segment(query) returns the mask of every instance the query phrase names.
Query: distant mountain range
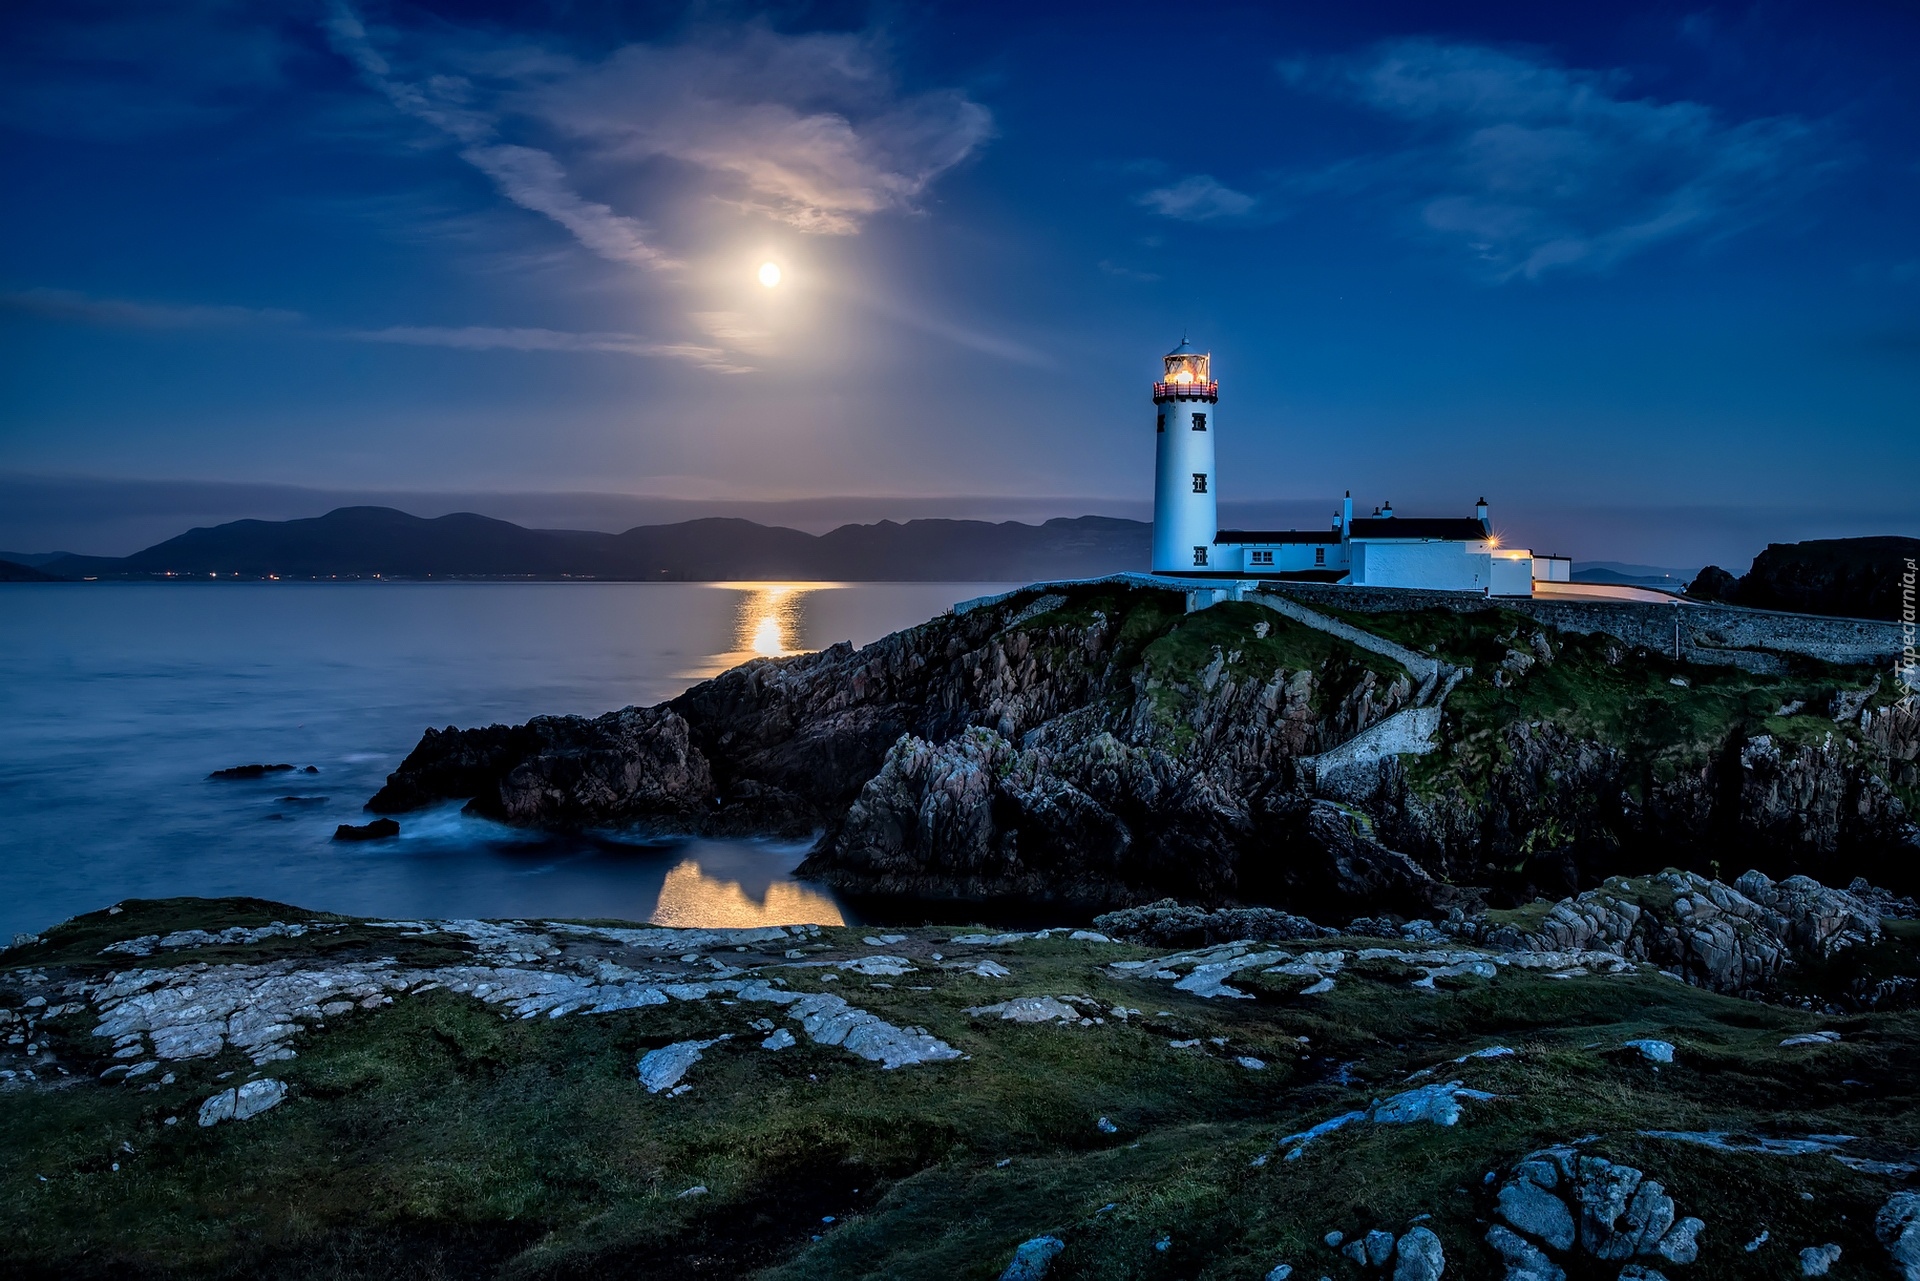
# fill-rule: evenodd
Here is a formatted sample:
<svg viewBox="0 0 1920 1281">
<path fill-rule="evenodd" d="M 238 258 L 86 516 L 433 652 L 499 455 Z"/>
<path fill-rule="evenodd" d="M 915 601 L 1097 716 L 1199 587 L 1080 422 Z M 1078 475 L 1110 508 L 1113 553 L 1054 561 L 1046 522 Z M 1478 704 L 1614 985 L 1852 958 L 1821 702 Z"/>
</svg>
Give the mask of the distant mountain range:
<svg viewBox="0 0 1920 1281">
<path fill-rule="evenodd" d="M 1150 524 L 1108 517 L 1057 518 L 1038 525 L 945 519 L 849 524 L 820 535 L 733 518 L 713 518 L 633 528 L 622 533 L 533 529 L 465 512 L 426 520 L 386 507 L 344 507 L 315 518 L 279 522 L 244 520 L 196 529 L 126 557 L 34 556 L 35 566 L 13 565 L 21 581 L 31 576 L 136 580 L 175 578 L 265 579 L 432 578 L 667 580 L 1029 581 L 1081 577 L 1146 568 L 1150 555 Z"/>
</svg>

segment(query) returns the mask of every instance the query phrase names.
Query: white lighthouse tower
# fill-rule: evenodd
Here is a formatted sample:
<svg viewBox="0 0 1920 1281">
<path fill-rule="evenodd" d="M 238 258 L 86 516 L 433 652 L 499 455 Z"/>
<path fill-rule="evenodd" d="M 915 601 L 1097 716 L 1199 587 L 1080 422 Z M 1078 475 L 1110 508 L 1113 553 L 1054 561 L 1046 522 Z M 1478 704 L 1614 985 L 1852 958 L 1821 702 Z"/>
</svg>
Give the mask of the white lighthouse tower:
<svg viewBox="0 0 1920 1281">
<path fill-rule="evenodd" d="M 1153 573 L 1175 575 L 1204 574 L 1222 569 L 1216 544 L 1217 524 L 1215 472 L 1215 412 L 1218 388 L 1210 373 L 1210 354 L 1193 351 L 1186 339 L 1164 358 L 1164 379 L 1153 385 L 1153 399 L 1156 406 L 1156 462 L 1152 565 Z"/>
</svg>

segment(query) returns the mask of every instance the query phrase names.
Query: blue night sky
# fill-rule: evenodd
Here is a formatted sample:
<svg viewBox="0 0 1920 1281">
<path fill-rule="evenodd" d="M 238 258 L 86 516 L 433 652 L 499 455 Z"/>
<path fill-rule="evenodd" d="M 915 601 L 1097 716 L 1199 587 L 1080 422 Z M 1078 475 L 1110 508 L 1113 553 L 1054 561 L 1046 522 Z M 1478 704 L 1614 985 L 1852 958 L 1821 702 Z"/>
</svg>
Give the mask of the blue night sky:
<svg viewBox="0 0 1920 1281">
<path fill-rule="evenodd" d="M 1410 513 L 1465 514 L 1478 495 L 1535 547 L 1670 565 L 1740 562 L 1771 538 L 1920 531 L 1920 11 L 1909 5 L 785 5 L 142 3 L 67 1 L 1 17 L 0 494 L 39 495 L 32 519 L 0 517 L 0 540 L 132 551 L 108 532 L 131 482 L 228 494 L 217 516 L 310 514 L 288 492 L 636 495 L 698 503 L 867 497 L 861 517 L 935 509 L 908 499 L 1030 500 L 1034 514 L 1145 514 L 1153 461 L 1149 381 L 1183 331 L 1216 356 L 1223 512 L 1321 523 L 1342 491 Z M 769 260 L 786 274 L 769 290 L 754 275 Z"/>
</svg>

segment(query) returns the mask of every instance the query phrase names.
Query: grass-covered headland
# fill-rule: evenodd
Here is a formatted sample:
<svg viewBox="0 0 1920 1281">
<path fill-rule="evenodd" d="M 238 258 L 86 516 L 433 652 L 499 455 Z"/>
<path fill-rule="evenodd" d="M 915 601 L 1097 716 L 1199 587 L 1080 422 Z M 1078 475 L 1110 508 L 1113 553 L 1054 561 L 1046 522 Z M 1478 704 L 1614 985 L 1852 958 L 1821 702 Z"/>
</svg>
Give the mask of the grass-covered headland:
<svg viewBox="0 0 1920 1281">
<path fill-rule="evenodd" d="M 1057 1238 L 1048 1277 L 1226 1278 L 1374 1276 L 1325 1241 L 1427 1227 L 1444 1247 L 1447 1277 L 1503 1277 L 1507 1266 L 1486 1240 L 1516 1161 L 1558 1143 L 1639 1171 L 1703 1226 L 1692 1262 L 1631 1256 L 1671 1279 L 1799 1276 L 1802 1248 L 1838 1245 L 1830 1277 L 1898 1276 L 1874 1223 L 1920 1162 L 1920 1012 L 1830 1013 L 1813 967 L 1772 1003 L 1716 995 L 1634 962 L 1595 954 L 1518 954 L 1449 940 L 1324 936 L 1176 950 L 1057 930 L 1038 937 L 950 927 L 675 932 L 606 922 L 372 923 L 250 900 L 137 901 L 71 921 L 0 955 L 6 1039 L 0 1094 L 0 1270 L 11 1276 L 998 1278 L 1022 1241 Z M 1915 923 L 1889 920 L 1873 954 L 1882 970 L 1917 972 Z M 1571 1277 L 1618 1277 L 1625 1264 L 1575 1247 L 1549 1251 Z M 1280 1141 L 1355 1110 L 1366 1114 L 1311 1141 Z M 1454 1125 L 1416 1117 L 1437 1094 L 1459 1109 Z M 1757 1139 L 1801 1141 L 1799 1152 L 1761 1150 Z M 1671 1063 L 1627 1042 L 1669 1042 Z"/>
</svg>

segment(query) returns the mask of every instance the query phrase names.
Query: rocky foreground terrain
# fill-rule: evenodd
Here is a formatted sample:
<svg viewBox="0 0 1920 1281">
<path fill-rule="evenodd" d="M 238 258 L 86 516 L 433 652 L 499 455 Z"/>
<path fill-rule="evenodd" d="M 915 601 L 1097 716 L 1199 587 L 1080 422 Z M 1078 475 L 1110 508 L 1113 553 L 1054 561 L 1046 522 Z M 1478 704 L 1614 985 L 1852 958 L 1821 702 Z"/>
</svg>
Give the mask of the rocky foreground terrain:
<svg viewBox="0 0 1920 1281">
<path fill-rule="evenodd" d="M 1906 893 L 1920 888 L 1920 835 L 1911 813 L 1920 792 L 1920 708 L 1875 671 L 1794 659 L 1783 676 L 1681 662 L 1598 635 L 1565 634 L 1507 610 L 1342 614 L 1276 598 L 1227 602 L 1190 614 L 1180 592 L 1105 583 L 1028 590 L 869 644 L 745 664 L 656 707 L 427 734 L 368 807 L 389 816 L 452 798 L 503 822 L 552 827 L 637 826 L 658 831 L 824 833 L 804 871 L 850 893 L 1103 909 L 1173 896 L 1209 905 L 1268 903 L 1334 920 L 1384 912 L 1437 919 L 1487 903 L 1511 906 L 1670 866 L 1810 874 L 1837 885 L 1859 876 Z"/>
<path fill-rule="evenodd" d="M 0 952 L 0 1273 L 26 1277 L 197 1277 L 1338 1278 L 1668 1281 L 1736 1277 L 1920 1278 L 1920 928 L 1913 905 L 1862 883 L 1845 892 L 1750 872 L 1731 885 L 1672 869 L 1525 908 L 1330 927 L 1273 908 L 1128 907 L 1083 927 L 1014 932 L 977 928 L 674 930 L 603 921 L 375 921 L 247 900 L 132 901 L 66 923 Z"/>
</svg>

